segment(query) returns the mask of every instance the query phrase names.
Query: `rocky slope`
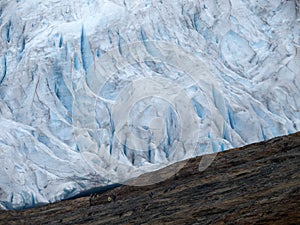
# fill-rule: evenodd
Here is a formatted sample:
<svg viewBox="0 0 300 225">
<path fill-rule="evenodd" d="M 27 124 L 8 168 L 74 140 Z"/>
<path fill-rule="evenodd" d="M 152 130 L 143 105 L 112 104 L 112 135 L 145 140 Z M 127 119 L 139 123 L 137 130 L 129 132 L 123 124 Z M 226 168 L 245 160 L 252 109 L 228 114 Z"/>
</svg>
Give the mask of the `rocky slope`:
<svg viewBox="0 0 300 225">
<path fill-rule="evenodd" d="M 256 143 L 240 148 L 229 150 L 218 154 L 210 167 L 199 173 L 200 157 L 190 159 L 185 162 L 180 162 L 164 169 L 144 175 L 132 181 L 130 185 L 124 185 L 90 197 L 84 197 L 60 202 L 36 208 L 19 211 L 0 211 L 0 224 L 254 224 L 300 224 L 300 177 L 299 173 L 300 155 L 300 132 L 288 136 L 278 137 L 265 142 Z M 131 186 L 133 184 L 143 183 L 145 179 L 153 177 L 164 177 L 173 171 L 180 163 L 184 164 L 184 168 L 170 178 L 154 185 L 141 187 Z"/>
</svg>

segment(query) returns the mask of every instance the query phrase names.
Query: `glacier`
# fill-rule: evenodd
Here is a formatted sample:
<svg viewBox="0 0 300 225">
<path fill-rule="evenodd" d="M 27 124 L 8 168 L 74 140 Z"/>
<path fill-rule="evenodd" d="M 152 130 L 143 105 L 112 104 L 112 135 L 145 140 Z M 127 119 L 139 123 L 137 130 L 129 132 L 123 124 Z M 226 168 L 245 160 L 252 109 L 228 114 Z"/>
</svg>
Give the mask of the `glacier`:
<svg viewBox="0 0 300 225">
<path fill-rule="evenodd" d="M 72 0 L 26 0 L 2 0 L 0 4 L 0 199 L 0 208 L 4 210 L 26 208 L 66 199 L 93 188 L 123 183 L 141 174 L 158 169 L 193 156 L 210 154 L 283 135 L 300 131 L 300 2 L 279 0 L 211 0 L 176 0 L 90 0 L 86 1 Z M 210 155 L 203 164 L 205 169 L 213 159 Z M 150 184 L 159 180 L 139 184 Z"/>
</svg>

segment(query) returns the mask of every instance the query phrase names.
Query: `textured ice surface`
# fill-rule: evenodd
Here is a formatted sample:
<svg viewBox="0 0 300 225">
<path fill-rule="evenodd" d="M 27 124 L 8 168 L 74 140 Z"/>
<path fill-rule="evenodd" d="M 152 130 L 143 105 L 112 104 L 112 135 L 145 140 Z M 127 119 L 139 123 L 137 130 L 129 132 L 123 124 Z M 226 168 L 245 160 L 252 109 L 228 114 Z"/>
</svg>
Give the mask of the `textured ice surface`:
<svg viewBox="0 0 300 225">
<path fill-rule="evenodd" d="M 146 0 L 142 1 L 108 0 L 79 1 L 75 0 L 15 1 L 3 0 L 0 4 L 0 199 L 2 209 L 21 208 L 68 198 L 90 188 L 121 182 L 145 172 L 153 170 L 185 158 L 210 152 L 217 152 L 300 130 L 300 34 L 299 1 L 229 0 L 200 1 Z"/>
</svg>

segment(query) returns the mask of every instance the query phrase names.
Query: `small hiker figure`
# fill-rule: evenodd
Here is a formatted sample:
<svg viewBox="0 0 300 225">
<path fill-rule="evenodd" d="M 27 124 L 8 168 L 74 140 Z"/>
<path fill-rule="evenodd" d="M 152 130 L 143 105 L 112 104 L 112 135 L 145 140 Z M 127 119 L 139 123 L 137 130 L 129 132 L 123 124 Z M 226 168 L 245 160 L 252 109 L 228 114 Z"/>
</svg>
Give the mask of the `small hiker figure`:
<svg viewBox="0 0 300 225">
<path fill-rule="evenodd" d="M 93 194 L 90 194 L 89 199 L 89 205 L 91 208 L 92 204 L 92 200 Z"/>
<path fill-rule="evenodd" d="M 112 194 L 112 199 L 115 203 L 116 199 L 116 195 L 114 194 Z"/>
<path fill-rule="evenodd" d="M 149 195 L 149 196 L 152 200 L 153 196 L 153 192 L 150 192 Z"/>
</svg>

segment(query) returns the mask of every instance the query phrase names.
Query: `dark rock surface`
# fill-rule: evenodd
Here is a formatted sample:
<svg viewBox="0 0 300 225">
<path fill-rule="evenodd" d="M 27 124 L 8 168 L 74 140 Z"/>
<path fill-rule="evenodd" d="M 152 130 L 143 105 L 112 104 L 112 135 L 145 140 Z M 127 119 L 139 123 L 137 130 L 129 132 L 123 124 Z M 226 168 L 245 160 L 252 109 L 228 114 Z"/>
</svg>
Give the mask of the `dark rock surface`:
<svg viewBox="0 0 300 225">
<path fill-rule="evenodd" d="M 300 159 L 300 132 L 287 136 L 275 138 L 266 142 L 257 143 L 219 153 L 211 165 L 204 172 L 199 172 L 198 168 L 201 157 L 194 158 L 180 163 L 186 163 L 183 169 L 170 178 L 160 183 L 146 187 L 122 186 L 91 197 L 84 197 L 60 202 L 36 208 L 19 211 L 0 211 L 0 224 L 255 224 L 300 224 L 300 175 L 299 171 Z M 172 166 L 178 166 L 178 163 L 162 170 L 141 176 L 133 182 L 139 182 L 152 176 L 164 176 L 172 171 Z"/>
</svg>

